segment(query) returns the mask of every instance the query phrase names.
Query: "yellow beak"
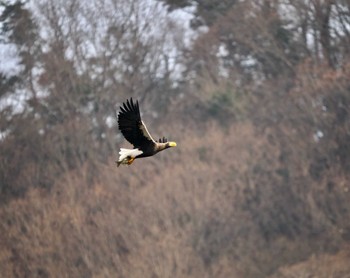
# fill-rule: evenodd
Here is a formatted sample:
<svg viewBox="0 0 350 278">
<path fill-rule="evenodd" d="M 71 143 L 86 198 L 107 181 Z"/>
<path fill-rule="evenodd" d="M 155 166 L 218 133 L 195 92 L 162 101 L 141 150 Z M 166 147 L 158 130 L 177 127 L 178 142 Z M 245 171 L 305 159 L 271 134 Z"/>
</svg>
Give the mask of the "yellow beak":
<svg viewBox="0 0 350 278">
<path fill-rule="evenodd" d="M 176 147 L 177 146 L 176 142 L 169 142 L 169 146 L 172 147 Z"/>
</svg>

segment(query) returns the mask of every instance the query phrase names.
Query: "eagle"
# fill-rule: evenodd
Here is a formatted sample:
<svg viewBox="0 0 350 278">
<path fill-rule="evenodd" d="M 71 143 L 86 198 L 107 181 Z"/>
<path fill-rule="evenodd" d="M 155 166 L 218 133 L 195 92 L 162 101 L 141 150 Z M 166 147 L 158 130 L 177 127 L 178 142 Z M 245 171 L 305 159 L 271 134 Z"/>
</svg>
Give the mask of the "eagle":
<svg viewBox="0 0 350 278">
<path fill-rule="evenodd" d="M 152 156 L 161 151 L 177 145 L 176 142 L 169 142 L 165 137 L 161 138 L 157 141 L 154 140 L 148 131 L 146 126 L 143 122 L 140 115 L 139 104 L 137 100 L 135 104 L 132 98 L 129 99 L 120 106 L 120 110 L 118 114 L 118 127 L 121 132 L 127 141 L 131 143 L 135 147 L 131 149 L 120 148 L 119 158 L 116 162 L 118 167 L 122 164 L 123 165 L 131 165 L 135 159 L 140 158 Z"/>
</svg>

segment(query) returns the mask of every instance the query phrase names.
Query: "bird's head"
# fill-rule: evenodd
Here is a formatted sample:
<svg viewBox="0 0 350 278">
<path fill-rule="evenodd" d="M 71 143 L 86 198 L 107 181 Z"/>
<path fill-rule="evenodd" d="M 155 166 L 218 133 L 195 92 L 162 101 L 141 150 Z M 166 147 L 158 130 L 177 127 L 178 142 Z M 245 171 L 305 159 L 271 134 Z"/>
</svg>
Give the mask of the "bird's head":
<svg viewBox="0 0 350 278">
<path fill-rule="evenodd" d="M 165 148 L 176 147 L 177 146 L 176 142 L 167 142 L 165 146 Z"/>
</svg>

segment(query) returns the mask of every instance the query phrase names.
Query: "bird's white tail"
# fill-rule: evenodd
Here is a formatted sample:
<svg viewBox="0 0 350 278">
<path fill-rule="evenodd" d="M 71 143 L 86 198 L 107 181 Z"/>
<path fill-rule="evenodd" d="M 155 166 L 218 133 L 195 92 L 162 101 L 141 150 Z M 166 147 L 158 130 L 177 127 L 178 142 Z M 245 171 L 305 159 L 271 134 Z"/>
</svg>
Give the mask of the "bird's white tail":
<svg viewBox="0 0 350 278">
<path fill-rule="evenodd" d="M 142 154 L 143 153 L 141 150 L 137 149 L 129 149 L 121 148 L 119 153 L 119 157 L 118 161 L 116 161 L 118 168 L 120 164 L 126 164 L 130 165 L 136 157 L 137 156 Z"/>
</svg>

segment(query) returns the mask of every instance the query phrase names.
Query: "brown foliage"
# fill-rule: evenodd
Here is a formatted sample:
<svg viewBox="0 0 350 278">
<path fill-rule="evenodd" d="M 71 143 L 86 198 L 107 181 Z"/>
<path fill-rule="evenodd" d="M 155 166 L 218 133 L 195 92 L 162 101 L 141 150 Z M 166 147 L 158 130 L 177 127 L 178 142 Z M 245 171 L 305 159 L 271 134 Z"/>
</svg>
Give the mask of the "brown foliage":
<svg viewBox="0 0 350 278">
<path fill-rule="evenodd" d="M 292 31 L 278 9 L 279 1 L 238 1 L 221 15 L 207 15 L 210 20 L 208 32 L 199 35 L 192 48 L 171 64 L 171 58 L 167 50 L 167 30 L 178 31 L 164 28 L 156 37 L 144 37 L 158 17 L 169 29 L 171 24 L 153 10 L 140 21 L 144 10 L 139 1 L 113 1 L 114 9 L 97 0 L 98 9 L 84 9 L 80 1 L 65 1 L 62 6 L 53 1 L 42 2 L 40 20 L 50 31 L 37 55 L 42 71 L 38 75 L 38 84 L 25 75 L 23 86 L 28 86 L 30 94 L 26 108 L 21 113 L 11 114 L 10 109 L 1 111 L 1 129 L 9 132 L 1 139 L 0 178 L 0 273 L 8 277 L 263 277 L 277 275 L 291 276 L 293 271 L 317 276 L 319 266 L 312 256 L 335 262 L 330 254 L 343 259 L 350 236 L 349 168 L 349 70 L 348 51 L 344 46 L 349 37 L 345 26 L 342 35 L 332 32 L 323 25 L 338 13 L 339 1 L 313 1 L 314 9 L 308 10 L 303 1 L 283 1 L 301 19 Z M 117 147 L 127 145 L 106 122 L 114 114 L 115 106 L 130 95 L 139 97 L 144 119 L 153 135 L 166 137 L 177 142 L 179 146 L 150 158 L 136 160 L 131 167 L 116 168 L 114 164 Z M 177 62 L 187 60 L 184 85 L 175 82 L 170 76 Z M 96 38 L 102 16 L 107 27 L 100 41 Z M 89 42 L 97 51 L 93 57 L 86 54 L 83 42 Z M 91 32 L 85 32 L 76 17 L 91 23 Z M 315 31 L 314 44 L 307 44 L 305 35 L 311 30 Z M 335 263 L 323 272 L 347 271 L 345 266 L 337 268 Z M 44 95 L 36 94 L 38 89 L 45 89 Z M 198 12 L 207 13 L 208 4 Z M 35 70 L 29 64 L 27 73 Z M 334 13 L 329 13 L 330 6 L 334 7 Z"/>
<path fill-rule="evenodd" d="M 297 152 L 281 158 L 285 152 L 267 132 L 266 136 L 249 123 L 234 124 L 227 128 L 217 127 L 215 123 L 208 121 L 203 132 L 187 130 L 184 138 L 177 123 L 158 128 L 170 133 L 178 143 L 178 148 L 162 153 L 155 157 L 135 161 L 132 166 L 116 169 L 112 160 L 105 164 L 95 164 L 94 170 L 100 174 L 91 184 L 91 169 L 88 163 L 56 180 L 54 188 L 49 192 L 36 188 L 30 189 L 25 199 L 14 200 L 1 208 L 1 271 L 11 276 L 30 276 L 139 277 L 259 277 L 263 274 L 269 274 L 282 265 L 295 262 L 319 250 L 336 250 L 343 241 L 342 237 L 349 229 L 342 224 L 349 223 L 343 212 L 349 206 L 341 188 L 335 188 L 330 192 L 321 190 L 320 186 L 333 178 L 330 171 L 324 182 L 313 181 L 303 169 L 309 161 L 302 161 Z M 330 212 L 337 217 L 330 219 Z"/>
</svg>

